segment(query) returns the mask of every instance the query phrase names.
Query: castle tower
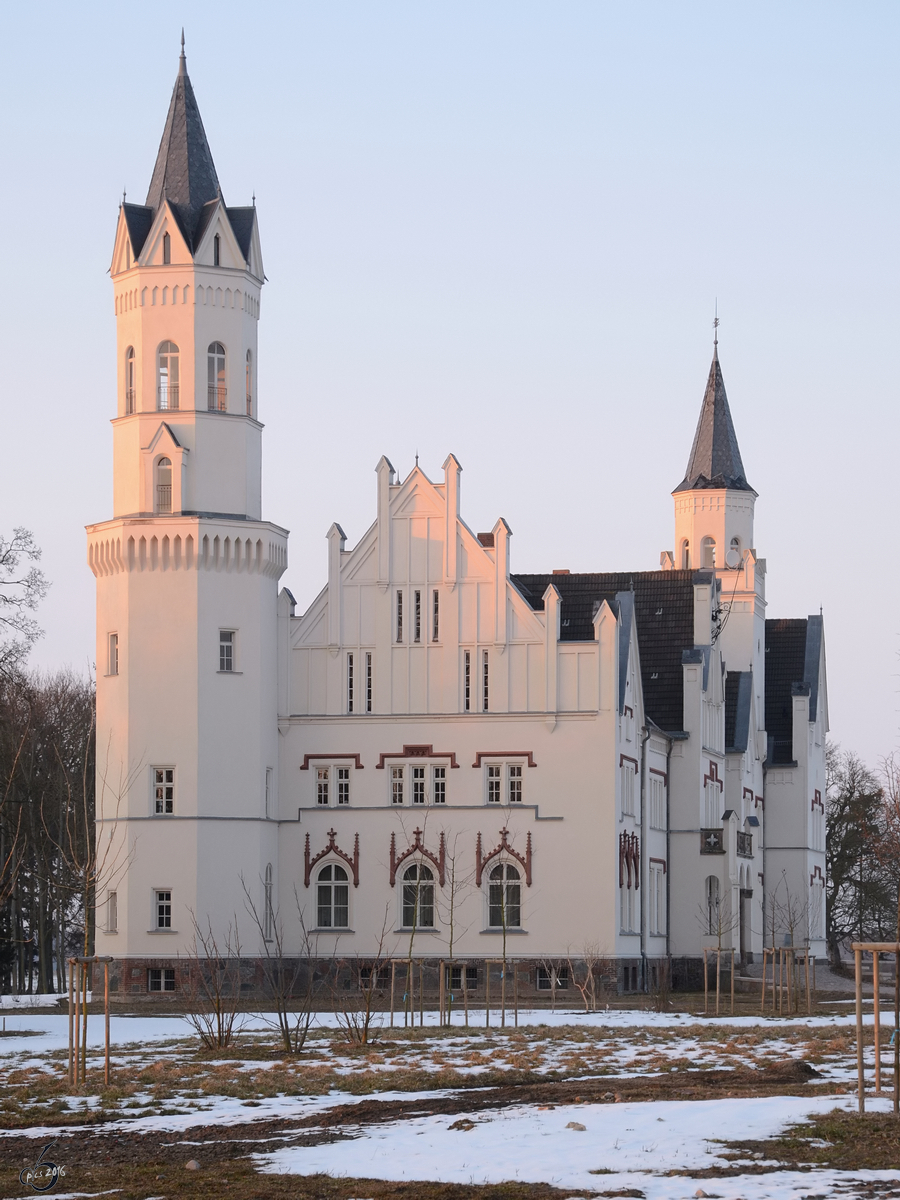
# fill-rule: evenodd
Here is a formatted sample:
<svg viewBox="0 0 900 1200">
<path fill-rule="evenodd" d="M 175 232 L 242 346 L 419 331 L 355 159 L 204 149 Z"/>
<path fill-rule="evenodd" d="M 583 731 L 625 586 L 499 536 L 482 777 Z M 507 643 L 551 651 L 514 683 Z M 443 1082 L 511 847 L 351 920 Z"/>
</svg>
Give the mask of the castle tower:
<svg viewBox="0 0 900 1200">
<path fill-rule="evenodd" d="M 255 207 L 226 206 L 187 70 L 183 45 L 177 77 L 145 206 L 121 203 L 111 268 L 117 330 L 118 392 L 113 428 L 113 519 L 88 528 L 88 562 L 97 579 L 97 943 L 98 953 L 164 964 L 192 942 L 192 916 L 221 930 L 233 916 L 243 877 L 261 912 L 277 865 L 274 815 L 277 790 L 276 585 L 287 564 L 287 531 L 261 520 L 261 434 L 257 390 L 257 334 L 263 271 Z M 156 971 L 148 986 L 175 982 L 144 963 L 125 989 L 143 991 L 142 971 Z M 245 952 L 257 950 L 244 930 Z"/>
</svg>

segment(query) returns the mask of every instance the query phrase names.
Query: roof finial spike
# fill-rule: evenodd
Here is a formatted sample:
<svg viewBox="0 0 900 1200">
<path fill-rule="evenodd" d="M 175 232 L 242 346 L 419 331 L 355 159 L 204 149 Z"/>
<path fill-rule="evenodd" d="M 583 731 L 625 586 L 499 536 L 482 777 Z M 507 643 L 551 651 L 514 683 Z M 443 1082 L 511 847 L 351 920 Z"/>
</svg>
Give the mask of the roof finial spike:
<svg viewBox="0 0 900 1200">
<path fill-rule="evenodd" d="M 255 189 L 253 190 L 252 199 L 252 205 L 254 209 L 256 205 Z"/>
<path fill-rule="evenodd" d="M 719 323 L 719 319 L 717 313 L 717 297 L 715 303 L 715 312 L 713 326 L 714 324 L 714 357 L 717 361 L 717 354 L 718 338 L 717 334 Z"/>
<path fill-rule="evenodd" d="M 415 462 L 416 468 L 418 468 L 419 462 L 419 456 L 418 451 L 416 451 L 415 456 Z"/>
<path fill-rule="evenodd" d="M 181 50 L 179 62 L 179 75 L 186 75 L 186 67 L 185 44 L 184 28 L 182 26 L 181 37 Z"/>
</svg>

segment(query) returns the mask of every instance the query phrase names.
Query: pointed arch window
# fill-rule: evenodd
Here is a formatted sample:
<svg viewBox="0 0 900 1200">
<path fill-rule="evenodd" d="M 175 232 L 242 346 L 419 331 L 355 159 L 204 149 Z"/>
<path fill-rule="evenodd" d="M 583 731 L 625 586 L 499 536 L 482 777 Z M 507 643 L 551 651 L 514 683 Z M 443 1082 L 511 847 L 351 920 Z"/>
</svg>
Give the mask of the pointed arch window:
<svg viewBox="0 0 900 1200">
<path fill-rule="evenodd" d="M 248 349 L 246 355 L 245 377 L 246 387 L 246 413 L 249 417 L 253 415 L 252 358 L 252 352 Z"/>
<path fill-rule="evenodd" d="M 707 568 L 715 568 L 716 564 L 716 544 L 714 538 L 708 536 L 703 538 L 701 545 L 702 561 L 702 567 Z"/>
<path fill-rule="evenodd" d="M 133 414 L 135 410 L 135 352 L 133 347 L 129 346 L 126 351 L 125 362 L 125 411 L 127 415 Z"/>
<path fill-rule="evenodd" d="M 221 247 L 220 236 L 221 235 L 217 234 L 214 237 L 214 244 L 213 248 L 214 252 L 214 266 L 218 267 L 221 265 L 220 256 Z"/>
<path fill-rule="evenodd" d="M 212 342 L 208 348 L 208 410 L 225 412 L 227 408 L 227 393 L 225 383 L 226 355 L 224 346 L 219 342 Z"/>
<path fill-rule="evenodd" d="M 172 512 L 172 463 L 168 457 L 163 457 L 158 460 L 156 471 L 156 511 L 160 514 L 167 514 Z"/>
<path fill-rule="evenodd" d="M 169 233 L 167 231 L 163 236 L 163 265 L 171 265 L 171 241 Z"/>
<path fill-rule="evenodd" d="M 162 411 L 179 409 L 179 347 L 171 341 L 165 341 L 160 346 L 158 354 L 158 409 Z"/>
</svg>

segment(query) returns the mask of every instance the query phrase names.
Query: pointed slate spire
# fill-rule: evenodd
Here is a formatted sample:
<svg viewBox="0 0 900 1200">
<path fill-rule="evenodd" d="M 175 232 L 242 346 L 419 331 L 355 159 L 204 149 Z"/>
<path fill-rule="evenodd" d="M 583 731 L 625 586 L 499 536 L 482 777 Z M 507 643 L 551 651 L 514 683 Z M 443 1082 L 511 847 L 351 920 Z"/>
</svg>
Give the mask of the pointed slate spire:
<svg viewBox="0 0 900 1200">
<path fill-rule="evenodd" d="M 204 205 L 220 196 L 219 182 L 197 103 L 187 71 L 182 31 L 182 46 L 178 73 L 145 205 L 155 212 L 166 198 L 173 205 L 186 238 L 192 249 L 201 211 Z"/>
<path fill-rule="evenodd" d="M 674 492 L 709 488 L 740 490 L 756 493 L 746 480 L 736 435 L 729 407 L 716 346 L 685 477 Z"/>
</svg>

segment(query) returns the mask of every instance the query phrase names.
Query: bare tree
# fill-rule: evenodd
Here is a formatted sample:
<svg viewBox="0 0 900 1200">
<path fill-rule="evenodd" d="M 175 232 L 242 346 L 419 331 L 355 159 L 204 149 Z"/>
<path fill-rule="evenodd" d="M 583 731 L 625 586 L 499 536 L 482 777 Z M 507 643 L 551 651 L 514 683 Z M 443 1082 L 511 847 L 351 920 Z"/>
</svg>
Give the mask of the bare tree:
<svg viewBox="0 0 900 1200">
<path fill-rule="evenodd" d="M 371 1041 L 378 1014 L 375 1007 L 377 998 L 382 992 L 382 980 L 391 956 L 385 952 L 389 928 L 389 909 L 386 907 L 374 954 L 362 958 L 358 955 L 352 960 L 337 960 L 333 975 L 333 1004 L 339 1025 L 346 1034 L 349 1041 L 358 1045 L 366 1045 Z M 340 986 L 342 976 L 347 984 L 342 990 Z"/>
<path fill-rule="evenodd" d="M 598 942 L 585 943 L 578 959 L 568 958 L 569 974 L 575 987 L 581 995 L 585 1008 L 585 1012 L 597 1012 L 600 1000 L 605 994 L 605 979 L 614 972 L 614 962 L 610 957 L 601 951 Z"/>
<path fill-rule="evenodd" d="M 41 550 L 35 543 L 32 533 L 23 527 L 16 527 L 10 539 L 0 533 L 0 675 L 13 675 L 22 665 L 31 647 L 42 635 L 42 631 L 30 613 L 35 610 L 49 589 L 49 581 L 35 564 L 41 559 Z"/>
<path fill-rule="evenodd" d="M 453 971 L 456 941 L 468 931 L 469 925 L 460 927 L 459 918 L 459 910 L 461 902 L 471 891 L 475 875 L 474 868 L 466 872 L 460 867 L 458 851 L 458 841 L 459 835 L 455 833 L 447 857 L 446 889 L 438 889 L 437 902 L 442 922 L 447 926 L 448 963 L 449 969 Z M 467 1017 L 468 1013 L 468 1004 L 466 966 L 464 963 L 460 969 L 461 988 Z M 453 996 L 452 987 L 448 990 L 447 1003 L 447 1024 L 452 1024 L 452 1012 Z"/>
<path fill-rule="evenodd" d="M 205 932 L 192 911 L 193 941 L 188 957 L 188 989 L 189 1001 L 186 1016 L 206 1049 L 219 1050 L 229 1048 L 239 1030 L 238 1018 L 241 992 L 240 964 L 241 949 L 236 917 L 229 923 L 222 942 L 216 936 L 208 919 Z"/>
</svg>

